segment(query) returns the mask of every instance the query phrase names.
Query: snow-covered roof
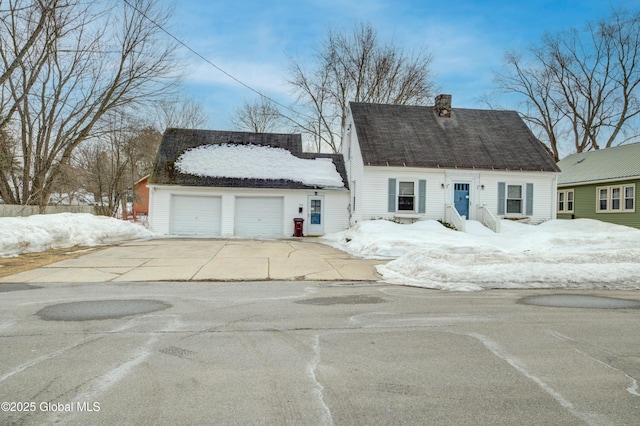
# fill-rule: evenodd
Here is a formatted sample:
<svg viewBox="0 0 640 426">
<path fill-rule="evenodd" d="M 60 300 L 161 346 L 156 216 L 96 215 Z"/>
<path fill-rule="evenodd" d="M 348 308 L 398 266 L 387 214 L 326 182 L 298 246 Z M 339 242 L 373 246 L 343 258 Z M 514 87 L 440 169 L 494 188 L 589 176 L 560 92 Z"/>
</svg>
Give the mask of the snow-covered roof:
<svg viewBox="0 0 640 426">
<path fill-rule="evenodd" d="M 246 188 L 303 189 L 344 189 L 348 187 L 344 159 L 338 154 L 305 153 L 302 149 L 301 134 L 282 134 L 183 129 L 167 129 L 161 142 L 153 172 L 149 180 L 150 185 L 173 185 L 207 187 Z"/>
<path fill-rule="evenodd" d="M 181 154 L 175 164 L 176 168 L 182 173 L 208 177 L 223 177 L 230 178 L 288 180 L 302 183 L 309 186 L 328 187 L 344 187 L 343 181 L 331 159 L 324 158 L 304 159 L 293 156 L 290 152 L 282 148 L 274 148 L 269 146 L 224 144 L 202 145 L 188 150 Z"/>
</svg>

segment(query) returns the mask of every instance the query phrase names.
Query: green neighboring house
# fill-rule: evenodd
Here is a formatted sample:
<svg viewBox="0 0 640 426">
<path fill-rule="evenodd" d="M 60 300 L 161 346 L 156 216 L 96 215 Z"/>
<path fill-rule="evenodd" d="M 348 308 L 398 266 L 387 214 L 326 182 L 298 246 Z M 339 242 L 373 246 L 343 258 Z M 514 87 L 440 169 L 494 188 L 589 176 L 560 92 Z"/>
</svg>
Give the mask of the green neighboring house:
<svg viewBox="0 0 640 426">
<path fill-rule="evenodd" d="M 565 158 L 557 164 L 561 171 L 558 179 L 557 214 L 557 219 L 589 218 L 632 227 L 640 228 L 640 211 L 637 205 L 637 201 L 640 196 L 640 142 L 606 149 L 575 154 Z"/>
</svg>

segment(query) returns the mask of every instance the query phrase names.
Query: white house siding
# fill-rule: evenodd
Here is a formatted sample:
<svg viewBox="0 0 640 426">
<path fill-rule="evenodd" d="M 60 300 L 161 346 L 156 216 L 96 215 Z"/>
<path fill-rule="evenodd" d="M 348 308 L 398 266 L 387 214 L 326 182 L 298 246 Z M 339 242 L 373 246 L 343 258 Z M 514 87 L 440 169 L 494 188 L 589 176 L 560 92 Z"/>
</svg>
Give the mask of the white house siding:
<svg viewBox="0 0 640 426">
<path fill-rule="evenodd" d="M 527 216 L 530 221 L 535 223 L 555 218 L 556 210 L 557 174 L 553 172 L 526 172 L 504 171 L 493 171 L 491 172 L 482 172 L 479 185 L 484 185 L 484 190 L 480 190 L 480 195 L 479 202 L 485 204 L 486 208 L 495 216 L 498 216 L 498 186 L 499 182 L 505 182 L 506 184 L 525 185 L 532 182 L 534 188 L 533 203 L 533 210 L 532 215 Z"/>
<path fill-rule="evenodd" d="M 361 202 L 365 199 L 364 184 L 364 169 L 362 156 L 356 134 L 353 128 L 353 123 L 347 128 L 352 129 L 345 132 L 342 143 L 343 155 L 349 181 L 350 192 L 349 209 L 352 223 L 362 219 L 364 213 L 367 207 Z"/>
<path fill-rule="evenodd" d="M 351 218 L 351 222 L 381 218 L 396 220 L 437 219 L 444 219 L 446 204 L 453 204 L 454 183 L 468 183 L 470 191 L 469 198 L 469 219 L 478 220 L 478 207 L 484 205 L 494 216 L 498 216 L 498 182 L 526 187 L 528 183 L 533 184 L 533 214 L 527 217 L 534 223 L 555 218 L 556 173 L 542 172 L 483 171 L 475 170 L 403 168 L 404 167 L 381 167 L 365 166 L 361 186 L 363 195 L 356 195 L 359 199 L 357 207 Z M 426 210 L 424 214 L 407 214 L 388 212 L 388 180 L 391 178 L 399 180 L 426 180 Z M 526 217 L 524 215 L 507 215 L 511 217 Z"/>
<path fill-rule="evenodd" d="M 349 190 L 343 190 L 341 191 L 318 191 L 318 195 L 324 195 L 325 209 L 324 211 L 325 219 L 324 233 L 333 233 L 345 230 L 349 227 Z M 305 234 L 306 232 L 306 221 L 305 223 Z"/>
<path fill-rule="evenodd" d="M 166 191 L 161 191 L 156 187 L 149 185 L 149 208 L 148 223 L 150 228 L 155 232 L 161 235 L 167 235 L 169 232 L 170 196 L 170 192 Z"/>
<path fill-rule="evenodd" d="M 316 191 L 287 189 L 218 188 L 204 188 L 156 185 L 149 185 L 150 190 L 149 213 L 149 225 L 152 231 L 160 235 L 169 235 L 171 231 L 170 226 L 170 207 L 172 195 L 216 196 L 221 198 L 221 237 L 234 237 L 236 197 L 274 197 L 283 199 L 283 237 L 292 237 L 294 230 L 293 219 L 299 217 L 305 218 L 304 232 L 306 235 L 308 200 L 308 195 L 324 195 L 325 233 L 335 232 L 346 229 L 348 225 L 348 214 L 349 194 L 348 190 L 320 190 Z M 302 215 L 298 212 L 301 205 L 303 209 Z"/>
<path fill-rule="evenodd" d="M 364 168 L 364 172 L 362 188 L 362 195 L 359 202 L 360 206 L 352 217 L 352 222 L 381 218 L 390 219 L 401 219 L 406 218 L 410 220 L 417 218 L 428 218 L 439 219 L 444 217 L 445 192 L 442 188 L 445 178 L 444 170 L 440 171 L 417 168 L 391 167 L 377 167 L 369 166 Z M 397 213 L 388 211 L 388 181 L 390 177 L 399 180 L 426 180 L 426 210 L 424 214 Z"/>
</svg>

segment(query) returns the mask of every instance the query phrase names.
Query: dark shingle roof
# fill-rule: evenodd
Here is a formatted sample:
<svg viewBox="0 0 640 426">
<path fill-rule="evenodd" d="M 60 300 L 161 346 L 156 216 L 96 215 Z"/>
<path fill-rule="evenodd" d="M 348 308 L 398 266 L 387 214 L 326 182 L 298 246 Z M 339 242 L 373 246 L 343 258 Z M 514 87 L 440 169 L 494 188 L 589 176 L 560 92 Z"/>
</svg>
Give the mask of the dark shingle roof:
<svg viewBox="0 0 640 426">
<path fill-rule="evenodd" d="M 330 158 L 342 178 L 345 188 L 348 188 L 345 165 L 341 155 L 329 154 L 305 153 L 302 149 L 301 134 L 258 133 L 170 128 L 166 130 L 160 145 L 149 184 L 195 186 L 254 188 L 309 189 L 317 189 L 317 187 L 305 185 L 300 182 L 283 179 L 259 179 L 198 176 L 182 173 L 175 167 L 175 163 L 182 154 L 189 149 L 204 145 L 220 144 L 259 145 L 286 149 L 294 156 L 305 159 L 324 158 Z M 239 163 L 243 160 L 238 158 Z"/>
<path fill-rule="evenodd" d="M 558 168 L 540 143 L 515 111 L 484 110 L 453 108 L 450 118 L 439 118 L 432 107 L 357 103 L 350 105 L 364 164 L 374 166 L 404 166 L 409 167 L 541 171 L 558 172 Z"/>
</svg>

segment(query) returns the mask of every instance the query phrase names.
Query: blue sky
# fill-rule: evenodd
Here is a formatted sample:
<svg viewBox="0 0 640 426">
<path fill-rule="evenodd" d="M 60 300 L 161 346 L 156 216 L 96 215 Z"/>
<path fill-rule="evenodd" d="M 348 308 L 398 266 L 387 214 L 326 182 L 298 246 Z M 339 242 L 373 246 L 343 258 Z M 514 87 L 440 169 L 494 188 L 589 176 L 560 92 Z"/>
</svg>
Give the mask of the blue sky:
<svg viewBox="0 0 640 426">
<path fill-rule="evenodd" d="M 428 49 L 434 55 L 433 70 L 435 80 L 442 92 L 453 95 L 453 107 L 486 108 L 479 98 L 493 88 L 493 72 L 500 70 L 504 53 L 510 49 L 522 50 L 539 40 L 544 33 L 583 27 L 586 23 L 607 16 L 619 2 L 603 0 L 528 1 L 468 0 L 446 1 L 418 0 L 376 0 L 372 1 L 328 0 L 265 0 L 161 0 L 164 4 L 176 6 L 173 17 L 167 29 L 190 47 L 247 85 L 284 104 L 289 104 L 293 99 L 290 89 L 286 84 L 289 57 L 297 57 L 304 63 L 311 63 L 314 50 L 324 39 L 329 28 L 349 31 L 359 22 L 371 24 L 378 32 L 381 41 L 392 40 L 409 52 L 423 48 Z M 185 86 L 190 94 L 204 105 L 210 117 L 209 128 L 220 130 L 234 130 L 229 120 L 235 110 L 246 101 L 253 102 L 259 96 L 186 50 L 183 54 L 187 61 Z M 623 3 L 627 9 L 640 8 L 640 0 L 628 0 Z M 503 108 L 516 108 L 505 98 L 496 100 Z"/>
</svg>

